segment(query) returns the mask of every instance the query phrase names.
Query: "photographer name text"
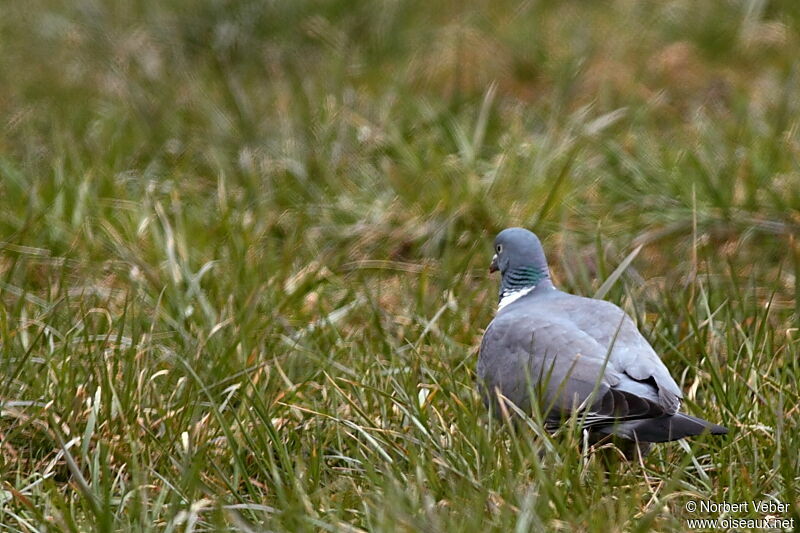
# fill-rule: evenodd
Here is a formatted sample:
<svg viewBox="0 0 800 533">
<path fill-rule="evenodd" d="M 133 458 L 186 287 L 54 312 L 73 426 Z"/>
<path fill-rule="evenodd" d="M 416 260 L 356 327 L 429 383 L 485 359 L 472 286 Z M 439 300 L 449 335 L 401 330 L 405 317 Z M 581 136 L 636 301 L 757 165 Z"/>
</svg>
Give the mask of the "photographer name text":
<svg viewBox="0 0 800 533">
<path fill-rule="evenodd" d="M 790 507 L 788 503 L 775 502 L 770 500 L 760 501 L 726 502 L 715 502 L 703 500 L 696 501 L 690 500 L 686 505 L 687 512 L 695 512 L 719 514 L 745 513 L 768 514 L 787 513 Z"/>
<path fill-rule="evenodd" d="M 795 530 L 795 519 L 786 517 L 790 514 L 790 504 L 768 500 L 754 500 L 738 502 L 716 502 L 705 500 L 688 500 L 685 504 L 685 511 L 698 517 L 686 520 L 687 529 L 784 529 Z M 730 517 L 735 514 L 751 515 L 747 518 Z M 715 515 L 717 518 L 701 518 L 699 517 Z"/>
</svg>

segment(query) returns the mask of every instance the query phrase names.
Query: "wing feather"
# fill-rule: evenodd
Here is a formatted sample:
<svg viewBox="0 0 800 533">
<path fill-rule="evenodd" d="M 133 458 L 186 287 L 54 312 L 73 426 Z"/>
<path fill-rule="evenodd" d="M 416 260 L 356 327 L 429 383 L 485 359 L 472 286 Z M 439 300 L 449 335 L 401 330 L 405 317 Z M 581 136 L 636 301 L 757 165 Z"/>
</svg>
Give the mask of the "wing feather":
<svg viewBox="0 0 800 533">
<path fill-rule="evenodd" d="M 612 347 L 610 360 L 619 371 L 631 378 L 620 386 L 632 385 L 630 392 L 637 393 L 642 388 L 632 384 L 630 380 L 650 385 L 651 380 L 655 385 L 658 395 L 658 403 L 670 414 L 674 414 L 680 406 L 682 394 L 680 389 L 659 357 L 648 342 L 641 334 L 633 321 L 622 309 L 610 302 L 571 295 L 559 291 L 543 302 L 551 311 L 560 316 L 566 316 L 582 331 L 590 336 L 605 348 Z"/>
<path fill-rule="evenodd" d="M 486 402 L 492 404 L 496 403 L 495 390 L 523 409 L 529 409 L 533 393 L 546 413 L 548 427 L 556 427 L 563 418 L 575 412 L 584 413 L 584 424 L 589 427 L 607 425 L 619 421 L 640 419 L 663 415 L 665 411 L 658 403 L 632 392 L 617 388 L 627 377 L 620 373 L 604 346 L 570 321 L 529 308 L 515 306 L 515 311 L 500 313 L 485 332 L 479 356 L 478 372 L 482 393 Z"/>
</svg>

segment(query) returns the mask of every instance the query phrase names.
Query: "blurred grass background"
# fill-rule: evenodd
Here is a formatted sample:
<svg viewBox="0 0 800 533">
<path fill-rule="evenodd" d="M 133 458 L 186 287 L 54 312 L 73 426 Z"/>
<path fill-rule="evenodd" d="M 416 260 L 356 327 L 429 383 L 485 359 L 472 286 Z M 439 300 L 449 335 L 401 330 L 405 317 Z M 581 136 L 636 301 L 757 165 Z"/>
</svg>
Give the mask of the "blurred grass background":
<svg viewBox="0 0 800 533">
<path fill-rule="evenodd" d="M 789 503 L 798 518 L 798 434 L 800 223 L 800 4 L 793 1 L 416 1 L 35 1 L 2 3 L 0 32 L 0 524 L 8 531 L 160 530 L 413 531 L 605 531 L 685 530 L 687 498 L 734 502 L 767 499 Z M 486 274 L 495 232 L 519 224 L 540 233 L 561 288 L 591 296 L 638 245 L 643 249 L 606 297 L 632 313 L 685 391 L 688 411 L 729 426 L 729 437 L 660 446 L 645 464 L 606 466 L 597 455 L 582 456 L 579 432 L 552 439 L 489 421 L 473 388 L 477 346 L 496 304 L 496 281 Z"/>
</svg>

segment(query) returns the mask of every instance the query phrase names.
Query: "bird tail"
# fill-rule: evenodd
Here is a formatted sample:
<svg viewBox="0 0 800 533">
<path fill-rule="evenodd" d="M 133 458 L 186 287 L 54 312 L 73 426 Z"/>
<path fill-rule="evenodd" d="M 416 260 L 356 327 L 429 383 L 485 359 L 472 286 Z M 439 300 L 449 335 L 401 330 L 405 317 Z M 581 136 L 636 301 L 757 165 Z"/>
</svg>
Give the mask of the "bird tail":
<svg viewBox="0 0 800 533">
<path fill-rule="evenodd" d="M 683 413 L 678 412 L 674 414 L 655 418 L 629 421 L 596 429 L 601 433 L 612 434 L 642 442 L 664 442 L 677 440 L 685 437 L 696 436 L 707 432 L 714 435 L 723 435 L 728 433 L 728 429 L 724 427 L 702 419 Z"/>
</svg>

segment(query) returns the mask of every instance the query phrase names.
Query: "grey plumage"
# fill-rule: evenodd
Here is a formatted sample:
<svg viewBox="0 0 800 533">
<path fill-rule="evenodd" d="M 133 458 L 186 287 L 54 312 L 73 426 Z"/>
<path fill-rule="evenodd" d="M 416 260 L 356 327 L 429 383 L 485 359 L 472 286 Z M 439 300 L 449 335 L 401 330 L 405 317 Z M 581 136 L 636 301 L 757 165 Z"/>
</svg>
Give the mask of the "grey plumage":
<svg viewBox="0 0 800 533">
<path fill-rule="evenodd" d="M 715 434 L 728 433 L 726 428 L 679 412 L 682 396 L 680 389 L 661 360 L 627 314 L 610 302 L 572 295 L 558 290 L 552 284 L 545 256 L 538 238 L 523 228 L 510 228 L 500 232 L 495 241 L 495 254 L 490 271 L 500 270 L 500 310 L 485 332 L 481 345 L 478 366 L 479 384 L 485 401 L 497 411 L 498 393 L 523 409 L 530 409 L 532 400 L 544 411 L 547 428 L 554 429 L 574 411 L 580 410 L 585 427 L 596 436 L 608 434 L 639 442 L 663 442 L 708 432 Z"/>
</svg>

